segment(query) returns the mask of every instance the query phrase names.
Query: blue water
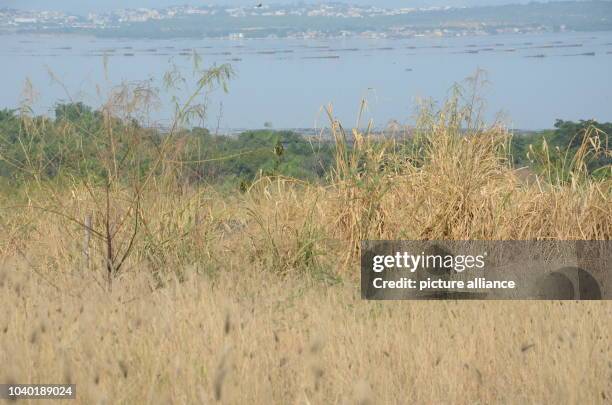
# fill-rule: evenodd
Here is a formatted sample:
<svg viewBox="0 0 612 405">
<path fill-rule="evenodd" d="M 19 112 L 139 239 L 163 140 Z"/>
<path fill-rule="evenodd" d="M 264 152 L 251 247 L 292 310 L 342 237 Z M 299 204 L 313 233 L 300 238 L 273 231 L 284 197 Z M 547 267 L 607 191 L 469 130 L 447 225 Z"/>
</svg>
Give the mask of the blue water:
<svg viewBox="0 0 612 405">
<path fill-rule="evenodd" d="M 322 106 L 333 103 L 335 115 L 348 126 L 355 124 L 361 98 L 366 97 L 369 105 L 367 117 L 373 119 L 376 126 L 383 127 L 392 119 L 404 124 L 413 123 L 418 98 L 444 99 L 454 83 L 460 82 L 480 68 L 487 72 L 489 83 L 480 93 L 486 101 L 486 118 L 490 121 L 501 113 L 506 124 L 513 128 L 528 129 L 550 128 L 556 119 L 594 119 L 612 122 L 612 109 L 609 101 L 612 94 L 612 32 L 599 33 L 570 33 L 449 38 L 379 39 L 289 40 L 285 39 L 243 40 L 180 39 L 176 40 L 127 40 L 64 36 L 36 36 L 14 35 L 0 36 L 1 77 L 0 108 L 19 106 L 25 82 L 29 78 L 37 94 L 34 110 L 43 113 L 50 111 L 58 100 L 80 100 L 97 107 L 106 99 L 109 89 L 121 83 L 149 79 L 162 91 L 160 108 L 152 113 L 151 118 L 162 126 L 168 123 L 173 111 L 170 93 L 163 91 L 162 76 L 175 64 L 185 73 L 189 73 L 193 64 L 191 49 L 199 53 L 204 64 L 231 63 L 238 76 L 229 83 L 229 93 L 215 92 L 208 97 L 208 126 L 225 128 L 261 128 L 268 121 L 276 128 L 310 128 L 327 126 L 327 117 L 321 111 Z M 174 92 L 184 99 L 193 86 Z M 64 84 L 60 86 L 50 77 L 49 70 Z M 104 53 L 108 57 L 106 71 L 104 65 Z"/>
</svg>

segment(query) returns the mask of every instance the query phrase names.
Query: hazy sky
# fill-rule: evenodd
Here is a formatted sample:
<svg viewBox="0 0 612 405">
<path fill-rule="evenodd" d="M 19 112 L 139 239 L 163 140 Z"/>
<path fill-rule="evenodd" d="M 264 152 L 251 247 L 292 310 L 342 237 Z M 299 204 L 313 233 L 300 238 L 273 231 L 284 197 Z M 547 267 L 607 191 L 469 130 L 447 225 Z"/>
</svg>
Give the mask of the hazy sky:
<svg viewBox="0 0 612 405">
<path fill-rule="evenodd" d="M 75 13 L 85 13 L 89 11 L 96 11 L 120 8 L 151 7 L 161 7 L 179 4 L 203 5 L 208 4 L 233 5 L 245 5 L 256 4 L 263 0 L 0 0 L 0 8 L 33 9 L 47 9 L 67 11 Z M 457 6 L 492 5 L 529 2 L 527 0 L 336 0 L 334 1 L 356 4 L 373 4 L 385 7 L 416 7 L 450 5 Z M 293 0 L 274 0 L 267 3 L 280 4 L 287 4 L 300 2 Z M 318 0 L 302 0 L 303 3 L 320 3 L 326 1 Z"/>
</svg>

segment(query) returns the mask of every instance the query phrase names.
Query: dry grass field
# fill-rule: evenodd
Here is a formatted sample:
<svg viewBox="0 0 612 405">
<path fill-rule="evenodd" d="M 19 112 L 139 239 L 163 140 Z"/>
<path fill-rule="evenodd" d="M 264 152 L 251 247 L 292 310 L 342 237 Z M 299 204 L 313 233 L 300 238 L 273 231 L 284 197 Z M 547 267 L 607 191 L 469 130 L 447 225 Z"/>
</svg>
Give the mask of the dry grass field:
<svg viewBox="0 0 612 405">
<path fill-rule="evenodd" d="M 368 239 L 609 239 L 612 234 L 612 190 L 610 180 L 596 181 L 585 176 L 580 159 L 573 161 L 570 181 L 523 177 L 506 161 L 508 133 L 499 127 L 459 130 L 462 120 L 444 110 L 430 117 L 420 161 L 409 159 L 394 144 L 354 130 L 351 149 L 347 147 L 347 135 L 337 122 L 331 122 L 338 152 L 330 183 L 312 184 L 291 179 L 262 177 L 245 192 L 224 193 L 211 186 L 193 187 L 174 182 L 171 175 L 145 179 L 134 186 L 110 180 L 105 184 L 35 182 L 25 190 L 1 196 L 0 268 L 0 381 L 20 383 L 76 383 L 78 404 L 187 403 L 320 404 L 545 403 L 591 404 L 612 402 L 612 306 L 607 302 L 366 302 L 359 295 L 358 241 Z"/>
<path fill-rule="evenodd" d="M 120 290 L 110 296 L 97 289 L 66 285 L 62 294 L 30 273 L 15 275 L 24 268 L 5 266 L 2 275 L 2 304 L 1 357 L 3 382 L 71 382 L 77 384 L 78 404 L 180 403 L 311 403 L 383 404 L 392 403 L 609 403 L 612 372 L 610 341 L 612 308 L 607 302 L 367 302 L 360 300 L 355 282 L 330 287 L 314 286 L 294 278 L 282 279 L 252 267 L 223 273 L 216 279 L 191 274 L 181 283 L 175 282 L 154 293 L 144 294 L 148 280 L 135 277 L 122 281 Z"/>
</svg>

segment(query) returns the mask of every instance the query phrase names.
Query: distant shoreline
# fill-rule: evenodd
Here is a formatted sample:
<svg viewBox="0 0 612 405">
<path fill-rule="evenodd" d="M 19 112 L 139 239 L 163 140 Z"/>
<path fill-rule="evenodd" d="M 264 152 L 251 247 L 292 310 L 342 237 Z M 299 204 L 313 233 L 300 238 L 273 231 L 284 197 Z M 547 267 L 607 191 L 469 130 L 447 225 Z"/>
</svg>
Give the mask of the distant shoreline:
<svg viewBox="0 0 612 405">
<path fill-rule="evenodd" d="M 355 40 L 359 39 L 372 41 L 379 40 L 395 41 L 426 40 L 457 40 L 469 38 L 506 37 L 541 36 L 563 34 L 574 34 L 595 35 L 599 33 L 607 33 L 612 32 L 612 27 L 610 29 L 583 31 L 581 30 L 567 30 L 562 32 L 548 31 L 524 32 L 492 33 L 477 33 L 462 35 L 454 35 L 442 36 L 432 35 L 428 36 L 424 35 L 417 35 L 409 37 L 374 37 L 362 36 L 358 34 L 346 36 L 332 36 L 307 38 L 303 37 L 247 37 L 241 38 L 197 36 L 186 36 L 166 37 L 144 36 L 140 37 L 124 36 L 99 36 L 93 33 L 83 32 L 45 32 L 35 31 L 13 32 L 7 32 L 0 30 L 0 38 L 27 38 L 25 37 L 46 39 L 53 38 L 70 38 L 98 40 L 107 40 L 123 42 L 126 41 L 164 41 L 187 40 L 199 40 L 238 43 L 245 42 L 286 41 L 307 42 L 330 41 Z"/>
<path fill-rule="evenodd" d="M 565 1 L 462 8 L 458 7 L 410 8 L 389 9 L 369 6 L 353 6 L 339 3 L 249 6 L 238 7 L 210 6 L 177 6 L 162 8 L 121 9 L 106 13 L 90 13 L 86 16 L 58 12 L 0 9 L 0 33 L 38 33 L 91 35 L 98 38 L 156 39 L 199 38 L 240 39 L 261 38 L 314 39 L 359 37 L 368 38 L 385 38 L 444 37 L 520 33 L 533 34 L 542 32 L 587 32 L 612 30 L 612 1 Z"/>
</svg>

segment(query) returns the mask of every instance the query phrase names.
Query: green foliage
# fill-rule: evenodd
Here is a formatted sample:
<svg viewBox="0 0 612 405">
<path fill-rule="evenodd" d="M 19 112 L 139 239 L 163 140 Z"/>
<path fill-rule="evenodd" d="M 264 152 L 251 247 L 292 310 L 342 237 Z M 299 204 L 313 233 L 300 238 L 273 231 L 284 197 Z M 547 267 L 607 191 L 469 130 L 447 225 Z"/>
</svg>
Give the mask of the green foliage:
<svg viewBox="0 0 612 405">
<path fill-rule="evenodd" d="M 186 135 L 189 142 L 185 159 L 188 168 L 192 174 L 192 180 L 216 182 L 234 178 L 239 182 L 245 181 L 249 183 L 259 175 L 278 175 L 313 181 L 324 176 L 332 160 L 332 145 L 326 142 L 311 142 L 299 134 L 289 131 L 260 130 L 243 132 L 237 136 L 213 136 L 203 129 L 195 128 Z"/>
<path fill-rule="evenodd" d="M 140 127 L 136 121 L 115 119 L 81 103 L 57 104 L 54 118 L 33 117 L 10 110 L 0 110 L 0 177 L 4 184 L 19 183 L 29 178 L 46 179 L 64 176 L 77 178 L 85 176 L 101 180 L 110 175 L 126 178 L 147 174 L 165 135 L 159 131 Z M 277 131 L 270 129 L 247 131 L 235 136 L 212 135 L 207 129 L 197 127 L 177 133 L 173 141 L 171 155 L 180 168 L 178 174 L 185 183 L 226 183 L 244 190 L 259 176 L 284 176 L 310 181 L 319 181 L 329 174 L 337 153 L 347 153 L 355 146 L 350 142 L 346 143 L 344 152 L 331 141 L 312 140 L 292 131 Z M 610 176 L 612 157 L 608 144 L 608 135 L 612 130 L 612 123 L 600 123 L 593 121 L 574 122 L 558 120 L 553 130 L 516 134 L 512 142 L 511 156 L 515 166 L 528 166 L 535 172 L 546 175 L 551 179 L 567 179 L 570 172 L 580 165 L 587 175 L 600 178 Z M 119 161 L 137 162 L 137 169 L 130 163 L 129 172 L 110 174 L 102 163 L 111 149 Z M 412 149 L 415 145 L 398 142 L 395 147 Z M 387 166 L 393 162 L 381 162 Z"/>
<path fill-rule="evenodd" d="M 39 116 L 31 117 L 27 114 L 17 114 L 13 111 L 5 110 L 0 113 L 0 176 L 11 182 L 20 182 L 30 179 L 46 179 L 63 177 L 91 177 L 101 179 L 110 175 L 103 165 L 110 149 L 123 162 L 136 155 L 143 171 L 154 154 L 152 139 L 160 135 L 140 128 L 136 122 L 109 117 L 105 120 L 101 111 L 95 111 L 81 103 L 57 104 L 55 111 L 55 119 Z M 130 142 L 135 136 L 147 141 L 136 145 Z M 112 173 L 117 176 L 124 173 Z M 114 144 L 109 148 L 110 143 Z"/>
<path fill-rule="evenodd" d="M 600 145 L 600 152 L 593 156 L 586 162 L 588 171 L 596 175 L 605 174 L 607 168 L 607 175 L 611 175 L 609 169 L 612 164 L 612 154 L 609 148 L 608 137 L 612 132 L 612 123 L 599 123 L 593 120 L 574 122 L 569 121 L 557 120 L 555 124 L 555 128 L 554 135 L 551 139 L 552 146 L 568 152 L 570 156 L 574 156 L 578 150 L 585 142 L 589 134 L 589 130 L 593 129 L 598 132 L 598 139 L 604 143 Z"/>
<path fill-rule="evenodd" d="M 147 172 L 164 137 L 159 131 L 140 127 L 136 122 L 107 117 L 105 122 L 104 114 L 80 103 L 57 104 L 55 111 L 55 119 L 21 116 L 10 110 L 0 111 L 0 177 L 12 182 L 19 182 L 29 177 L 44 179 L 62 175 L 75 177 L 88 176 L 103 178 L 108 175 L 101 164 L 102 154 L 112 150 L 121 161 L 137 159 L 141 175 Z M 193 183 L 244 183 L 245 187 L 260 175 L 286 176 L 311 181 L 315 181 L 325 176 L 332 161 L 333 147 L 329 142 L 312 142 L 299 134 L 289 131 L 275 131 L 270 129 L 244 132 L 236 136 L 213 135 L 207 129 L 196 127 L 178 133 L 172 145 L 175 162 L 179 164 L 184 180 Z M 112 148 L 107 147 L 109 142 L 114 143 Z M 130 169 L 130 177 L 135 174 Z M 123 173 L 116 173 L 120 178 Z"/>
<path fill-rule="evenodd" d="M 520 166 L 529 166 L 540 174 L 545 174 L 548 178 L 563 181 L 568 180 L 572 172 L 578 170 L 584 170 L 586 175 L 596 178 L 606 178 L 611 176 L 612 162 L 612 153 L 609 146 L 609 136 L 612 132 L 612 123 L 599 123 L 593 120 L 582 120 L 578 122 L 556 120 L 555 129 L 518 135 L 514 137 L 512 145 L 512 155 L 514 164 Z"/>
</svg>

